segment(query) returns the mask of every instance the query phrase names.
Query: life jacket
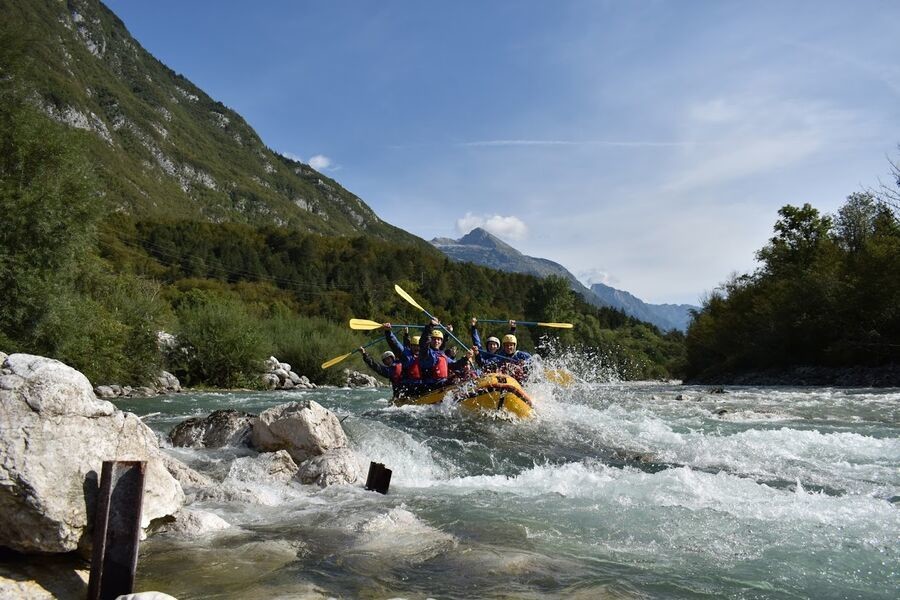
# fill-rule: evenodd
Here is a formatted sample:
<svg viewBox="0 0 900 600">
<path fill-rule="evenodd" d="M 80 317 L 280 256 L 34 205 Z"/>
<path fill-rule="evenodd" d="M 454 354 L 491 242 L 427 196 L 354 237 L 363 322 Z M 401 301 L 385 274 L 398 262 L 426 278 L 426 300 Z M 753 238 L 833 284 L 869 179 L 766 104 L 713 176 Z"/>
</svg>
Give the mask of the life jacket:
<svg viewBox="0 0 900 600">
<path fill-rule="evenodd" d="M 405 370 L 405 378 L 408 380 L 422 380 L 421 371 L 419 365 L 419 361 L 418 357 L 414 357 Z"/>
<path fill-rule="evenodd" d="M 402 363 L 398 361 L 390 366 L 390 379 L 392 383 L 397 384 L 401 382 L 403 374 L 403 367 Z"/>
<path fill-rule="evenodd" d="M 431 371 L 432 378 L 437 379 L 445 379 L 449 376 L 448 359 L 443 353 L 440 353 L 436 362 Z"/>
</svg>

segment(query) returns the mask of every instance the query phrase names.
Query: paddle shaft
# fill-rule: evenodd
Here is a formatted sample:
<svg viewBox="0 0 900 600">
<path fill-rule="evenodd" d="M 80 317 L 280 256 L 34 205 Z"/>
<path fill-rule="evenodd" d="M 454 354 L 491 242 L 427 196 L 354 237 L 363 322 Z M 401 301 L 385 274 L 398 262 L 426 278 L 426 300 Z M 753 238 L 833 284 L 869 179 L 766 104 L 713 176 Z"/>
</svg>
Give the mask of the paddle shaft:
<svg viewBox="0 0 900 600">
<path fill-rule="evenodd" d="M 397 293 L 411 304 L 422 311 L 429 319 L 435 319 L 435 317 L 428 312 L 425 308 L 420 305 L 404 290 L 397 284 L 395 284 L 395 290 Z M 464 348 L 468 348 L 468 346 L 453 334 L 453 332 L 448 329 L 442 324 L 439 323 L 440 328 L 447 332 L 458 344 Z"/>
<path fill-rule="evenodd" d="M 537 322 L 521 321 L 515 320 L 516 325 L 531 326 L 542 326 L 566 328 L 570 328 L 572 324 L 564 323 L 555 323 Z M 478 323 L 508 323 L 510 320 L 486 319 L 479 319 Z"/>
<path fill-rule="evenodd" d="M 354 353 L 359 351 L 359 348 L 357 348 L 346 354 L 327 361 L 323 364 L 322 368 L 328 368 L 333 365 L 343 361 Z M 379 337 L 362 346 L 362 348 L 366 348 L 380 342 L 385 341 L 385 337 Z M 326 367 L 324 365 L 329 365 Z"/>
<path fill-rule="evenodd" d="M 350 328 L 356 330 L 373 330 L 384 327 L 382 323 L 366 319 L 351 319 L 349 322 Z M 422 325 L 404 324 L 392 324 L 392 328 L 399 328 L 403 327 L 414 328 L 422 328 Z"/>
</svg>

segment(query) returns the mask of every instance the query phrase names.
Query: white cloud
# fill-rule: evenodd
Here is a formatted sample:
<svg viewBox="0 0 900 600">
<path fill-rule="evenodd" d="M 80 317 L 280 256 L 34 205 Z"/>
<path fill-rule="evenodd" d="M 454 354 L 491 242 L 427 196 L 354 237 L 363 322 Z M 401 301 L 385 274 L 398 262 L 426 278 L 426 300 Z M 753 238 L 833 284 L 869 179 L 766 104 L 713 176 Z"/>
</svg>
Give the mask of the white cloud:
<svg viewBox="0 0 900 600">
<path fill-rule="evenodd" d="M 317 154 L 309 159 L 308 164 L 313 168 L 319 171 L 327 170 L 332 165 L 332 161 L 329 157 L 319 154 Z"/>
<path fill-rule="evenodd" d="M 688 107 L 683 125 L 685 138 L 695 140 L 698 144 L 681 154 L 681 166 L 661 189 L 682 192 L 702 187 L 719 185 L 751 176 L 759 176 L 793 167 L 806 160 L 836 147 L 859 142 L 867 134 L 869 129 L 859 115 L 847 110 L 838 109 L 816 100 L 801 101 L 763 95 L 735 95 L 696 103 Z"/>
<path fill-rule="evenodd" d="M 590 287 L 596 283 L 601 283 L 606 285 L 613 286 L 618 282 L 618 279 L 614 277 L 608 272 L 598 268 L 590 268 L 578 272 L 577 277 L 585 286 Z"/>
<path fill-rule="evenodd" d="M 494 215 L 490 216 L 476 215 L 468 211 L 464 217 L 457 220 L 457 230 L 463 234 L 467 233 L 473 229 L 479 227 L 500 238 L 506 241 L 518 241 L 523 240 L 527 236 L 528 230 L 527 226 L 522 220 L 515 216 L 508 216 Z"/>
<path fill-rule="evenodd" d="M 690 107 L 688 111 L 691 119 L 701 122 L 719 123 L 733 121 L 737 120 L 741 115 L 741 113 L 737 106 L 722 98 L 717 98 L 709 101 L 697 103 Z"/>
</svg>

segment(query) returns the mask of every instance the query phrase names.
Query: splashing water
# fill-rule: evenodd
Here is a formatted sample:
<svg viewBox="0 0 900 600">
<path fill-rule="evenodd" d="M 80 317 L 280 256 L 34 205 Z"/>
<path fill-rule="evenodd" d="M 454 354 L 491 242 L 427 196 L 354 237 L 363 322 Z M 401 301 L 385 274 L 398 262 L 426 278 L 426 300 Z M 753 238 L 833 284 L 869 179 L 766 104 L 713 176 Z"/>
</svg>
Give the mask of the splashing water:
<svg viewBox="0 0 900 600">
<path fill-rule="evenodd" d="M 521 422 L 465 414 L 452 405 L 392 407 L 386 391 L 329 389 L 275 393 L 191 394 L 120 403 L 123 409 L 151 415 L 145 421 L 162 434 L 184 418 L 228 407 L 252 412 L 302 397 L 314 399 L 341 416 L 361 467 L 380 461 L 394 471 L 390 492 L 384 496 L 363 490 L 361 484 L 320 489 L 291 482 L 262 481 L 242 449 L 170 451 L 220 481 L 238 481 L 245 493 L 234 499 L 194 503 L 233 524 L 231 528 L 192 540 L 156 535 L 143 543 L 138 587 L 161 590 L 180 598 L 346 597 L 555 598 L 739 597 L 744 598 L 895 598 L 900 566 L 900 390 L 841 390 L 826 388 L 730 388 L 726 394 L 667 383 L 623 383 L 590 355 L 542 360 L 527 387 L 536 404 L 536 418 Z M 575 376 L 566 388 L 556 384 L 545 375 L 564 368 Z"/>
</svg>

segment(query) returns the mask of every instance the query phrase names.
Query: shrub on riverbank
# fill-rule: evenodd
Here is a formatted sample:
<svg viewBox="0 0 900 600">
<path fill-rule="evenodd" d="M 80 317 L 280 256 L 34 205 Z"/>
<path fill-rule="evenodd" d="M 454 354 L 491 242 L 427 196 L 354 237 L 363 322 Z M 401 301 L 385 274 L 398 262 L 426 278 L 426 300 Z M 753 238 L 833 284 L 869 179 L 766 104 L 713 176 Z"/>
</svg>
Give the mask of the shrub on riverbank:
<svg viewBox="0 0 900 600">
<path fill-rule="evenodd" d="M 308 376 L 316 384 L 343 385 L 345 378 L 342 374 L 342 369 L 347 366 L 366 371 L 361 362 L 348 360 L 346 364 L 337 365 L 329 369 L 323 370 L 319 367 L 324 361 L 351 351 L 364 343 L 361 335 L 331 321 L 317 317 L 306 317 L 281 311 L 262 322 L 267 339 L 271 341 L 274 355 L 291 365 L 296 373 Z M 379 352 L 387 348 L 387 344 L 383 344 L 384 348 L 378 347 Z M 382 335 L 379 329 L 375 334 Z"/>
<path fill-rule="evenodd" d="M 200 291 L 192 291 L 182 297 L 176 311 L 178 322 L 176 330 L 177 347 L 170 353 L 169 362 L 172 372 L 184 383 L 190 386 L 204 384 L 227 388 L 243 386 L 259 386 L 258 375 L 263 371 L 262 360 L 271 354 L 271 345 L 265 335 L 259 319 L 249 313 L 243 304 L 235 299 Z"/>
<path fill-rule="evenodd" d="M 4 93 L 0 97 L 0 212 L 3 216 L 0 238 L 0 340 L 4 350 L 52 356 L 78 369 L 95 382 L 146 383 L 158 374 L 161 362 L 154 337 L 164 320 L 165 306 L 158 298 L 158 286 L 129 273 L 112 273 L 95 257 L 96 226 L 106 209 L 105 197 L 98 190 L 92 167 L 85 159 L 79 145 L 84 132 L 74 132 L 46 118 L 33 108 Z"/>
</svg>

